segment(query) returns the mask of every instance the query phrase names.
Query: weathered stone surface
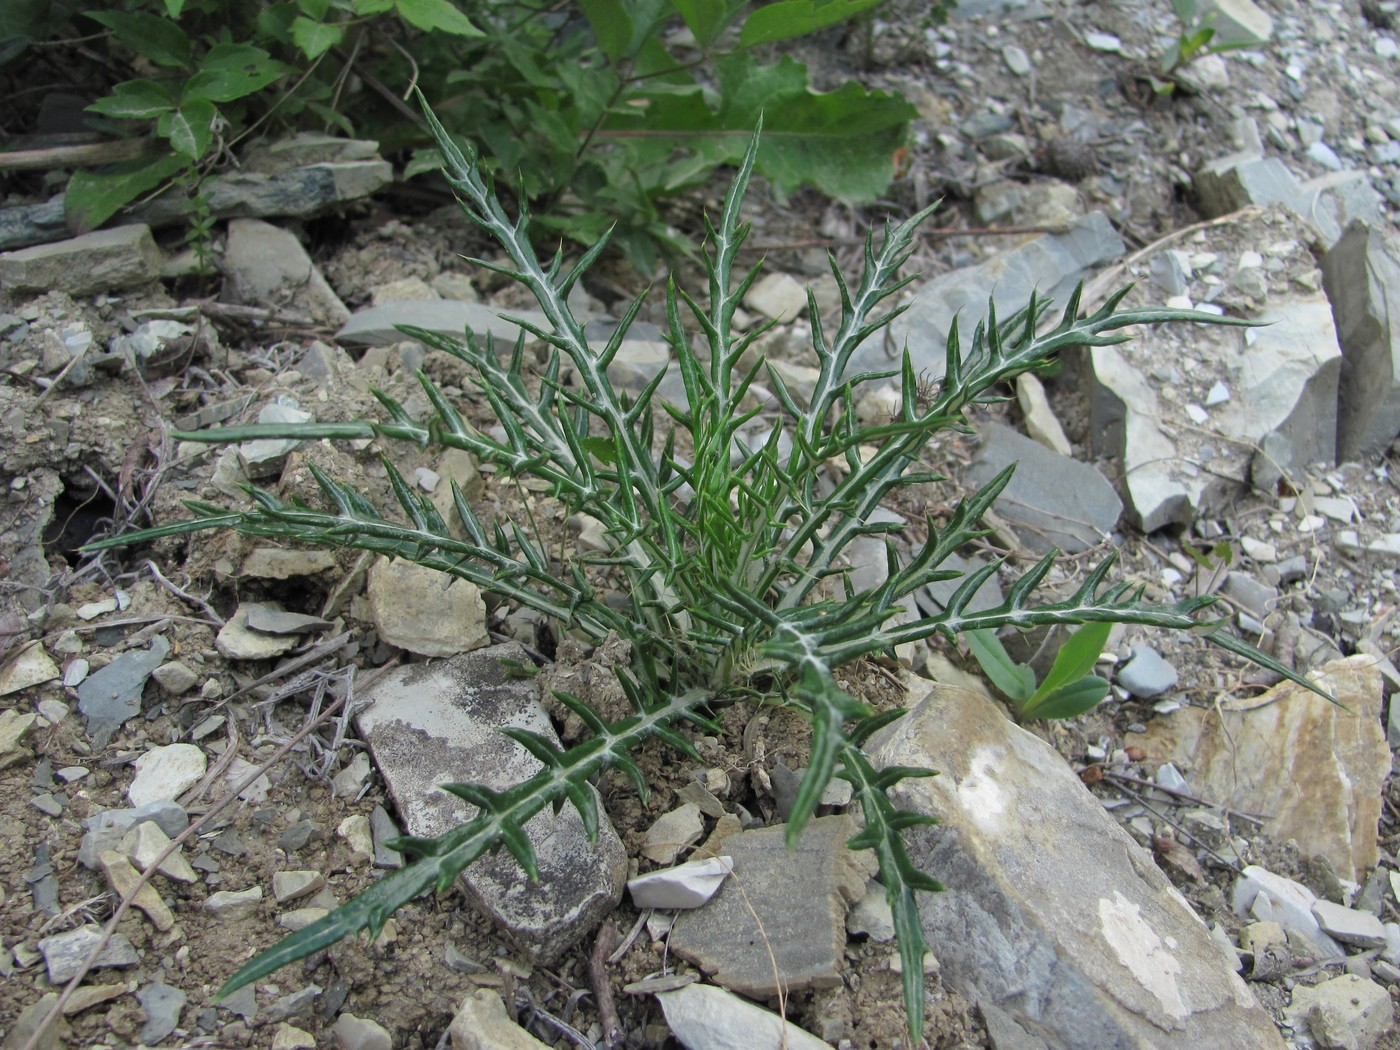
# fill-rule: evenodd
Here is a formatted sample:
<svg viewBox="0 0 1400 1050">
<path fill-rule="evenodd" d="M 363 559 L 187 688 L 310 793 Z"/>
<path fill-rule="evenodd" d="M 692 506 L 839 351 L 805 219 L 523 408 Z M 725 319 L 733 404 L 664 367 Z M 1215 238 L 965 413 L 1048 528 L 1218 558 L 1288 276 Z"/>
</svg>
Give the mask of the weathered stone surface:
<svg viewBox="0 0 1400 1050">
<path fill-rule="evenodd" d="M 23 204 L 0 209 L 0 250 L 15 249 L 62 239 L 68 235 L 65 211 L 63 204 L 64 195 L 61 193 L 47 201 L 34 204 Z"/>
<path fill-rule="evenodd" d="M 147 679 L 165 660 L 170 651 L 170 643 L 162 636 L 156 636 L 146 650 L 135 650 L 120 654 L 116 659 L 83 681 L 78 689 L 79 709 L 85 716 L 88 735 L 96 747 L 104 748 L 118 728 L 140 711 L 143 690 Z"/>
<path fill-rule="evenodd" d="M 206 771 L 207 760 L 202 750 L 197 745 L 179 743 L 151 748 L 133 762 L 136 775 L 126 794 L 133 807 L 138 808 L 163 801 L 173 800 L 200 780 Z"/>
<path fill-rule="evenodd" d="M 293 312 L 330 325 L 343 325 L 350 319 L 350 312 L 314 264 L 298 238 L 291 232 L 257 219 L 235 219 L 228 224 L 224 267 L 237 301 Z"/>
<path fill-rule="evenodd" d="M 111 888 L 120 897 L 124 897 L 133 891 L 132 904 L 143 912 L 158 931 L 167 931 L 175 924 L 174 916 L 150 882 L 141 883 L 139 875 L 126 856 L 111 850 L 99 854 L 99 862 Z"/>
<path fill-rule="evenodd" d="M 801 282 L 787 273 L 771 272 L 762 276 L 749 291 L 744 301 L 745 307 L 773 320 L 791 321 L 803 312 L 807 306 L 806 289 Z"/>
<path fill-rule="evenodd" d="M 1140 332 L 1130 344 L 1094 348 L 1089 355 L 1092 373 L 1091 426 L 1096 452 L 1121 460 L 1130 521 L 1147 533 L 1172 524 L 1185 524 L 1233 499 L 1251 475 L 1253 448 L 1263 448 L 1272 468 L 1282 471 L 1316 462 L 1331 462 L 1334 455 L 1341 353 L 1325 298 L 1292 299 L 1270 307 L 1259 319 L 1272 322 L 1269 327 L 1244 330 L 1209 327 L 1167 326 Z M 1214 407 L 1202 425 L 1193 424 L 1177 402 L 1191 400 L 1194 387 L 1204 389 L 1222 380 L 1234 396 Z M 1181 375 L 1165 376 L 1163 362 L 1179 362 Z"/>
<path fill-rule="evenodd" d="M 913 861 L 948 885 L 947 892 L 920 897 L 924 931 L 938 952 L 944 980 L 971 1000 L 994 1005 L 1057 1048 L 1092 1050 L 1105 1047 L 1198 1050 L 1203 1047 L 1283 1048 L 1277 1029 L 1238 975 L 1229 968 L 1207 929 L 1150 858 L 1100 806 L 1050 746 L 1012 724 L 985 696 L 915 680 L 908 698 L 911 712 L 872 740 L 869 750 L 875 766 L 908 765 L 938 769 L 941 776 L 903 782 L 897 791 L 900 806 L 938 817 L 942 825 L 905 832 Z"/>
<path fill-rule="evenodd" d="M 366 346 L 386 346 L 401 342 L 407 338 L 395 325 L 406 324 L 451 337 L 462 338 L 465 330 L 470 330 L 479 338 L 484 339 L 488 333 L 507 346 L 513 345 L 521 330 L 518 326 L 503 319 L 497 311 L 484 304 L 440 299 L 396 302 L 357 311 L 335 336 L 343 345 Z M 523 309 L 508 312 L 515 316 L 547 329 L 548 321 L 540 311 Z"/>
<path fill-rule="evenodd" d="M 39 642 L 28 644 L 0 670 L 0 696 L 4 696 L 60 678 L 60 670 Z"/>
<path fill-rule="evenodd" d="M 654 872 L 629 880 L 627 885 L 635 907 L 641 909 L 652 908 L 664 910 L 691 909 L 701 906 L 709 900 L 732 871 L 732 858 L 725 856 L 693 861 L 671 868 Z"/>
<path fill-rule="evenodd" d="M 407 561 L 378 559 L 368 573 L 368 596 L 372 615 L 381 637 L 388 643 L 425 656 L 436 657 L 451 656 L 482 647 L 490 640 L 486 626 L 486 609 L 479 590 L 474 584 Z"/>
<path fill-rule="evenodd" d="M 984 441 L 967 476 L 972 485 L 984 485 L 1009 464 L 1019 464 L 1014 475 L 993 506 L 997 514 L 1017 528 L 1017 535 L 1028 548 L 1042 554 L 1056 547 L 1073 554 L 1098 545 L 1117 525 L 1124 506 L 1110 483 L 1092 466 L 1059 454 L 999 423 L 983 426 Z"/>
<path fill-rule="evenodd" d="M 1400 302 L 1391 302 L 1400 291 L 1400 253 L 1380 229 L 1354 222 L 1334 247 L 1322 259 L 1323 282 L 1331 304 L 1343 356 L 1340 374 L 1336 457 L 1340 460 L 1382 453 L 1400 432 Z"/>
<path fill-rule="evenodd" d="M 533 730 L 558 743 L 532 683 L 511 679 L 501 659 L 529 663 L 529 656 L 517 645 L 499 645 L 430 665 L 398 667 L 374 686 L 356 719 L 411 835 L 437 837 L 471 816 L 473 808 L 437 787 L 444 783 L 472 781 L 500 791 L 530 777 L 542 767 L 522 746 L 497 732 L 504 725 Z M 507 851 L 479 859 L 462 874 L 462 883 L 483 908 L 542 965 L 559 956 L 618 903 L 626 875 L 626 853 L 605 815 L 596 845 L 590 843 L 577 810 L 566 804 L 556 816 L 548 807 L 525 825 L 540 869 L 540 882 L 531 882 Z"/>
<path fill-rule="evenodd" d="M 657 818 L 645 835 L 641 849 L 642 854 L 650 860 L 661 865 L 671 865 L 683 851 L 699 840 L 704 830 L 699 807 L 696 803 L 688 802 Z"/>
<path fill-rule="evenodd" d="M 453 1050 L 549 1050 L 546 1046 L 510 1020 L 500 995 L 492 989 L 484 988 L 476 991 L 464 1000 L 449 1028 Z"/>
<path fill-rule="evenodd" d="M 127 225 L 85 234 L 71 239 L 0 254 L 0 287 L 18 293 L 58 290 L 76 296 L 140 285 L 158 279 L 161 272 L 162 255 L 147 225 Z"/>
<path fill-rule="evenodd" d="M 314 575 L 335 569 L 336 563 L 334 556 L 329 551 L 304 551 L 262 547 L 252 550 L 242 564 L 241 571 L 242 575 L 265 579 L 283 580 Z"/>
<path fill-rule="evenodd" d="M 1393 1025 L 1393 1006 L 1388 992 L 1381 985 L 1353 974 L 1344 974 L 1311 987 L 1298 986 L 1294 989 L 1292 1003 L 1285 1013 L 1287 1017 L 1306 1026 L 1323 1050 L 1372 1050 Z"/>
<path fill-rule="evenodd" d="M 295 647 L 297 640 L 295 636 L 275 635 L 253 630 L 249 625 L 249 616 L 265 603 L 247 602 L 241 604 L 217 634 L 215 644 L 221 654 L 230 660 L 250 660 L 269 659 L 280 655 Z"/>
<path fill-rule="evenodd" d="M 718 984 L 757 999 L 803 989 L 839 987 L 846 940 L 845 917 L 849 906 L 863 897 L 872 866 L 870 853 L 849 851 L 844 844 L 856 832 L 849 816 L 820 817 L 808 823 L 794 851 L 785 845 L 785 824 L 743 832 L 726 838 L 723 849 L 732 860 L 734 875 L 706 906 L 680 918 L 672 929 L 670 949 L 705 970 Z"/>
<path fill-rule="evenodd" d="M 277 216 L 298 217 L 312 216 L 343 202 L 370 195 L 394 181 L 390 162 L 376 158 L 316 163 L 267 174 L 249 171 L 227 173 L 205 183 L 205 198 L 213 216 L 217 218 L 241 217 L 264 218 Z M 187 203 L 178 195 L 165 194 L 128 212 L 131 219 L 157 227 L 187 220 Z"/>
<path fill-rule="evenodd" d="M 1232 809 L 1268 816 L 1262 830 L 1275 841 L 1296 840 L 1304 854 L 1325 856 L 1343 879 L 1359 879 L 1378 861 L 1377 833 L 1382 789 L 1391 764 L 1381 721 L 1382 679 L 1370 656 L 1357 656 L 1328 663 L 1312 679 L 1338 699 L 1337 705 L 1290 683 L 1279 684 L 1262 696 L 1226 701 L 1212 708 L 1184 708 L 1153 721 L 1139 742 L 1151 760 L 1173 762 L 1184 771 L 1198 795 Z"/>
<path fill-rule="evenodd" d="M 54 984 L 64 984 L 78 973 L 85 959 L 102 937 L 101 927 L 91 924 L 42 939 L 36 945 L 44 957 L 50 982 Z M 114 934 L 92 964 L 93 969 L 109 967 L 125 967 L 139 965 L 139 959 L 133 945 L 126 935 L 118 932 Z"/>
<path fill-rule="evenodd" d="M 774 1013 L 746 1001 L 719 988 L 697 983 L 657 995 L 668 1025 L 687 1050 L 734 1050 L 740 1046 L 748 1050 L 830 1050 L 830 1045 Z"/>
<path fill-rule="evenodd" d="M 994 296 L 999 317 L 1006 317 L 1025 307 L 1033 290 L 1063 304 L 1077 283 L 1093 268 L 1121 256 L 1125 246 L 1104 215 L 1096 212 L 1079 221 L 1070 232 L 1042 235 L 997 254 L 982 263 L 936 277 L 917 288 L 911 308 L 893 322 L 884 341 L 869 339 L 853 360 L 853 370 L 897 368 L 901 351 L 907 344 L 916 373 L 928 372 L 935 377 L 943 375 L 947 336 L 956 317 L 965 350 L 977 324 L 985 319 L 987 301 Z"/>
<path fill-rule="evenodd" d="M 1273 25 L 1272 18 L 1251 0 L 1201 0 L 1198 11 L 1199 17 L 1216 30 L 1215 40 L 1220 43 L 1254 45 L 1266 43 L 1271 36 Z"/>
</svg>

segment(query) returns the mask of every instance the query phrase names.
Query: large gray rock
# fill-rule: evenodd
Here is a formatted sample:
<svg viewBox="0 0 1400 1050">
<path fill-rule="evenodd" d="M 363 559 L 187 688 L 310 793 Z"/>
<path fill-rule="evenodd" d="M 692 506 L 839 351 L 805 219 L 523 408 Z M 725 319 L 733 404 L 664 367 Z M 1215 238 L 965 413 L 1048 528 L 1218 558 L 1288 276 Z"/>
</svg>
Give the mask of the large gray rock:
<svg viewBox="0 0 1400 1050">
<path fill-rule="evenodd" d="M 160 278 L 163 257 L 147 225 L 127 225 L 90 233 L 59 242 L 0 253 L 0 288 L 19 293 L 56 290 L 79 296 L 145 284 Z"/>
<path fill-rule="evenodd" d="M 267 174 L 259 172 L 243 171 L 223 175 L 204 184 L 204 196 L 214 218 L 245 217 L 264 218 L 277 216 L 308 217 L 328 210 L 339 204 L 370 195 L 393 182 L 393 169 L 389 162 L 376 157 L 372 159 L 318 163 Z M 188 220 L 187 203 L 179 194 L 165 194 L 127 212 L 132 220 L 159 227 Z"/>
<path fill-rule="evenodd" d="M 392 302 L 357 311 L 335 336 L 341 344 L 361 346 L 385 346 L 400 342 L 407 338 L 396 326 L 402 324 L 410 325 L 460 340 L 467 329 L 483 341 L 488 333 L 509 348 L 521 333 L 519 326 L 503 319 L 499 312 L 485 304 L 443 299 Z M 521 309 L 507 312 L 546 329 L 549 323 L 540 311 Z"/>
<path fill-rule="evenodd" d="M 1120 257 L 1125 245 L 1103 213 L 1096 212 L 1083 218 L 1069 232 L 1043 235 L 995 255 L 980 264 L 941 275 L 924 283 L 915 291 L 911 308 L 893 322 L 884 341 L 871 340 L 856 353 L 855 370 L 898 368 L 901 352 L 907 344 L 916 372 L 939 376 L 944 373 L 947 337 L 956 317 L 964 352 L 969 348 L 975 326 L 986 318 L 988 300 L 995 298 L 998 316 L 1004 319 L 1027 305 L 1032 291 L 1053 297 L 1061 307 L 1075 286 L 1094 268 Z"/>
<path fill-rule="evenodd" d="M 530 658 L 520 646 L 507 643 L 443 661 L 397 668 L 373 686 L 357 721 L 410 835 L 435 838 L 473 816 L 473 808 L 437 786 L 446 783 L 471 781 L 501 791 L 536 774 L 542 765 L 520 745 L 497 732 L 506 725 L 531 730 L 559 743 L 531 680 L 510 678 L 503 659 L 526 664 Z M 481 858 L 463 872 L 461 882 L 483 909 L 540 964 L 547 965 L 570 947 L 619 903 L 627 873 L 627 855 L 599 803 L 601 826 L 597 844 L 590 843 L 577 810 L 567 803 L 556 815 L 548 806 L 525 825 L 537 859 L 541 880 L 532 883 L 507 850 Z"/>
<path fill-rule="evenodd" d="M 1220 157 L 1206 163 L 1193 177 L 1193 187 L 1198 207 L 1205 216 L 1214 218 L 1248 207 L 1281 206 L 1313 231 L 1326 249 L 1334 246 L 1351 220 L 1359 220 L 1374 224 L 1379 223 L 1381 198 L 1363 171 L 1335 171 L 1302 183 L 1279 158 L 1265 158 L 1250 149 Z"/>
<path fill-rule="evenodd" d="M 233 292 L 239 301 L 302 313 L 316 321 L 339 326 L 349 321 L 350 312 L 314 264 L 297 237 L 291 232 L 257 219 L 237 219 L 229 222 L 224 259 L 224 267 Z"/>
<path fill-rule="evenodd" d="M 1270 326 L 1246 330 L 1199 326 L 1169 326 L 1141 331 L 1132 343 L 1094 348 L 1088 353 L 1092 376 L 1091 429 L 1096 452 L 1120 460 L 1129 519 L 1146 533 L 1173 524 L 1189 524 L 1199 515 L 1231 501 L 1250 478 L 1257 482 L 1310 464 L 1334 461 L 1341 354 L 1328 303 L 1321 296 L 1273 303 L 1260 318 Z M 1185 406 L 1207 401 L 1206 390 L 1219 381 L 1230 391 L 1229 399 L 1213 406 L 1200 424 L 1191 421 Z M 1256 464 L 1254 449 L 1263 450 Z"/>
<path fill-rule="evenodd" d="M 1323 282 L 1330 300 L 1343 356 L 1340 374 L 1336 456 L 1340 460 L 1383 453 L 1400 431 L 1400 303 L 1392 304 L 1392 298 L 1400 294 L 1400 253 L 1380 230 L 1358 222 L 1351 225 L 1322 261 Z"/>
<path fill-rule="evenodd" d="M 982 486 L 1008 465 L 1017 464 L 1016 472 L 993 506 L 998 515 L 1014 525 L 1024 545 L 1041 554 L 1055 547 L 1073 554 L 1100 544 L 1117 525 L 1124 506 L 1109 481 L 1092 466 L 1060 454 L 1010 428 L 996 423 L 981 428 L 985 438 L 969 473 L 969 482 Z"/>
<path fill-rule="evenodd" d="M 910 687 L 910 713 L 871 740 L 870 756 L 877 767 L 904 765 L 937 769 L 938 777 L 904 781 L 896 791 L 900 806 L 939 818 L 939 826 L 914 828 L 904 834 L 914 862 L 946 884 L 946 892 L 920 896 L 923 930 L 938 956 L 944 981 L 973 1001 L 998 1007 L 1024 1028 L 1063 1050 L 1199 1050 L 1202 1046 L 1282 1050 L 1284 1044 L 1270 1018 L 1230 966 L 1209 931 L 1148 855 L 1101 807 L 1052 747 L 1011 723 L 993 702 L 981 695 L 916 679 Z"/>
</svg>

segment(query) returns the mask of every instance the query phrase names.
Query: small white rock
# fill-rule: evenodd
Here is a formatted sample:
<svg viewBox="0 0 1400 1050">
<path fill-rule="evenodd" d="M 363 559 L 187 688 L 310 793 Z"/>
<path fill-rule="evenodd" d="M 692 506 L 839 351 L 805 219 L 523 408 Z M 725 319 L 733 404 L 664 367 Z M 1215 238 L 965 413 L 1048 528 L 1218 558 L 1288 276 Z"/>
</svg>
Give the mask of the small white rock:
<svg viewBox="0 0 1400 1050">
<path fill-rule="evenodd" d="M 706 903 L 718 890 L 723 881 L 732 871 L 732 859 L 724 856 L 693 861 L 668 869 L 647 874 L 631 880 L 627 884 L 635 906 L 640 909 L 649 908 L 672 910 L 697 908 Z"/>
<path fill-rule="evenodd" d="M 136 777 L 126 793 L 133 808 L 164 800 L 173 800 L 204 777 L 206 766 L 206 757 L 200 748 L 191 744 L 172 744 L 166 746 L 153 748 L 135 761 Z"/>
</svg>

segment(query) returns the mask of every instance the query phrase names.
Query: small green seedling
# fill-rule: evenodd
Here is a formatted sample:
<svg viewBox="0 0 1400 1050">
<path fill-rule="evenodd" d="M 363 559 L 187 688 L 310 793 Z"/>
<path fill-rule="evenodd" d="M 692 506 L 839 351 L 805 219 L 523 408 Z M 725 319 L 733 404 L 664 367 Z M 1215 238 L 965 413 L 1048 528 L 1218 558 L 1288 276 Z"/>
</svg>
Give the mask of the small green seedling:
<svg viewBox="0 0 1400 1050">
<path fill-rule="evenodd" d="M 1014 661 L 992 629 L 966 632 L 964 637 L 975 659 L 995 686 L 1013 706 L 1018 722 L 1034 719 L 1068 719 L 1089 711 L 1108 695 L 1109 681 L 1091 673 L 1108 639 L 1112 624 L 1091 622 L 1077 628 L 1060 649 L 1045 680 L 1037 687 L 1033 668 Z"/>
<path fill-rule="evenodd" d="M 1163 55 L 1160 61 L 1161 80 L 1153 79 L 1153 86 L 1159 93 L 1170 94 L 1178 85 L 1177 73 L 1190 63 L 1202 57 L 1255 46 L 1256 41 L 1246 39 L 1234 40 L 1222 40 L 1219 36 L 1214 12 L 1201 14 L 1197 0 L 1172 0 L 1172 6 L 1181 26 L 1176 42 Z"/>
</svg>

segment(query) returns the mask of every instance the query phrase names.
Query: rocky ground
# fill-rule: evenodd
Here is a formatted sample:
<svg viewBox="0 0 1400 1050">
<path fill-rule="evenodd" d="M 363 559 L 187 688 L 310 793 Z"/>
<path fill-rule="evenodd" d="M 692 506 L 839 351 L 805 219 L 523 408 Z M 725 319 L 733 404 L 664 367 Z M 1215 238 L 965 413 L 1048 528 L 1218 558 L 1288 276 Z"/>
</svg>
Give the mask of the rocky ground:
<svg viewBox="0 0 1400 1050">
<path fill-rule="evenodd" d="M 1037 288 L 1062 300 L 1083 279 L 1089 306 L 1132 279 L 1131 299 L 1274 323 L 1266 328 L 1172 327 L 1075 359 L 931 451 L 949 478 L 888 511 L 917 523 L 1014 459 L 1024 466 L 967 561 L 1007 555 L 1000 586 L 1051 544 L 1067 550 L 1050 583 L 1068 590 L 1113 548 L 1120 574 L 1162 600 L 1218 592 L 1236 628 L 1293 668 L 1316 673 L 1344 706 L 1316 701 L 1192 637 L 1117 630 L 1101 664 L 1114 694 L 1087 717 L 1016 731 L 982 691 L 966 654 L 931 644 L 903 653 L 909 669 L 862 665 L 846 685 L 880 704 L 944 683 L 879 753 L 944 770 L 915 801 L 946 821 L 914 851 L 951 889 L 927 904 L 930 1047 L 1094 1046 L 1153 1037 L 1154 1045 L 1395 1047 L 1391 1001 L 1400 989 L 1399 802 L 1390 774 L 1400 530 L 1393 441 L 1400 428 L 1400 323 L 1385 297 L 1400 281 L 1391 215 L 1400 193 L 1400 61 L 1390 4 L 1220 3 L 1229 24 L 1263 42 L 1192 66 L 1170 96 L 1151 89 L 1152 64 L 1174 33 L 1169 4 L 966 3 L 946 28 L 922 24 L 921 5 L 889 4 L 870 41 L 824 39 L 812 63 L 903 91 L 921 110 L 915 140 L 889 203 L 859 212 L 808 197 L 778 202 L 757 186 L 749 205 L 772 276 L 748 299 L 748 323 L 780 318 L 764 349 L 800 390 L 808 323 L 793 290 L 810 283 L 829 307 L 828 246 L 850 271 L 866 224 L 945 198 L 919 246 L 910 310 L 866 362 L 879 367 L 904 345 L 933 382 L 955 309 L 966 333 L 992 294 L 1005 314 Z M 0 255 L 0 476 L 4 476 L 0 793 L 0 1020 L 6 1048 L 24 1046 L 73 976 L 86 975 L 37 1046 L 526 1046 L 516 1020 L 547 1046 L 635 1046 L 779 1045 L 727 987 L 839 1047 L 907 1046 L 889 916 L 862 860 L 841 849 L 853 817 L 833 795 L 793 862 L 777 833 L 807 754 L 803 726 L 782 712 L 731 711 L 696 763 L 659 750 L 643 755 L 649 801 L 612 776 L 597 785 L 614 831 L 593 851 L 561 824 L 535 891 L 500 861 L 475 871 L 468 887 L 405 907 L 374 943 L 341 943 L 218 1004 L 213 994 L 242 961 L 364 889 L 398 860 L 383 841 L 450 821 L 427 786 L 511 756 L 493 727 L 521 717 L 568 740 L 577 727 L 537 709 L 508 666 L 551 651 L 543 683 L 610 704 L 608 667 L 626 653 L 582 650 L 518 611 L 372 561 L 204 533 L 94 560 L 74 552 L 93 535 L 182 516 L 181 500 L 236 501 L 246 480 L 315 500 L 310 465 L 388 500 L 384 470 L 362 442 L 179 446 L 166 433 L 229 421 L 374 416 L 373 386 L 426 410 L 411 370 L 461 390 L 454 360 L 401 339 L 393 324 L 478 332 L 530 304 L 458 257 L 485 247 L 453 211 L 327 201 L 335 222 L 240 219 L 220 225 L 221 281 L 181 275 L 178 230 L 135 227 Z M 531 518 L 563 546 L 597 542 L 544 495 L 500 485 L 463 456 L 393 450 L 404 474 L 438 501 L 456 480 L 487 518 Z M 363 148 L 310 146 L 290 163 L 333 166 L 351 198 L 383 185 L 388 166 Z M 603 327 L 643 280 L 616 267 L 587 282 L 577 305 Z M 666 361 L 654 303 L 618 361 L 639 386 Z M 623 881 L 687 861 L 700 865 L 623 895 Z M 744 1034 L 703 1043 L 696 1018 L 727 1018 Z M 132 901 L 90 969 L 83 964 L 124 895 Z M 467 719 L 456 706 L 465 683 L 490 702 Z M 674 919 L 673 903 L 723 886 L 710 903 Z M 141 892 L 137 872 L 187 834 Z M 1043 669 L 1061 638 L 1022 655 Z"/>
</svg>

